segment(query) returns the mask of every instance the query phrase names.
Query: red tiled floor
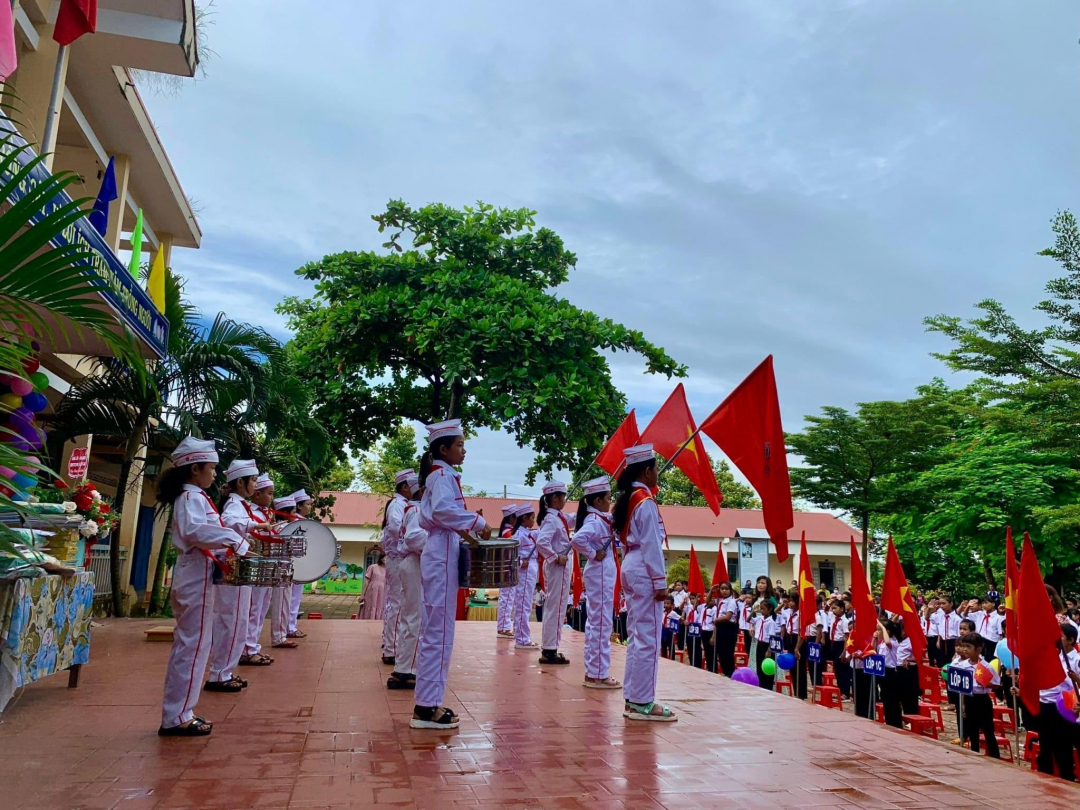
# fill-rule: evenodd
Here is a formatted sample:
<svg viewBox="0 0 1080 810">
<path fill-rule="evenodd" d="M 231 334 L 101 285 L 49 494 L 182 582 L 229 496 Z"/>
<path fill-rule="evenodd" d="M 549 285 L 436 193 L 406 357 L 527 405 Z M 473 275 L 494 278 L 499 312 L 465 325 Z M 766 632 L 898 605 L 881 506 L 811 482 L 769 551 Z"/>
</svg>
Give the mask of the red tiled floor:
<svg viewBox="0 0 1080 810">
<path fill-rule="evenodd" d="M 558 669 L 540 668 L 536 653 L 515 652 L 511 643 L 495 639 L 491 623 L 459 623 L 447 703 L 463 716 L 459 731 L 444 734 L 409 730 L 412 693 L 385 691 L 388 668 L 379 663 L 380 624 L 357 621 L 311 621 L 300 650 L 271 650 L 277 661 L 271 668 L 242 668 L 251 685 L 242 695 L 204 694 L 198 712 L 216 722 L 213 736 L 193 741 L 156 737 L 167 645 L 144 643 L 141 632 L 152 622 L 113 621 L 94 631 L 92 658 L 78 690 L 66 690 L 66 678 L 54 677 L 29 688 L 0 724 L 0 760 L 6 764 L 0 802 L 3 808 L 107 810 L 378 807 L 435 808 L 519 807 L 606 810 L 781 807 L 786 808 L 1015 808 L 1018 801 L 1037 802 L 1041 810 L 1074 807 L 1080 799 L 1078 788 L 941 744 L 722 679 L 681 664 L 661 661 L 659 697 L 681 714 L 677 724 L 629 724 L 621 717 L 622 694 L 581 688 L 582 635 L 567 631 L 565 649 L 573 665 Z M 616 647 L 612 671 L 621 679 L 623 650 Z"/>
</svg>

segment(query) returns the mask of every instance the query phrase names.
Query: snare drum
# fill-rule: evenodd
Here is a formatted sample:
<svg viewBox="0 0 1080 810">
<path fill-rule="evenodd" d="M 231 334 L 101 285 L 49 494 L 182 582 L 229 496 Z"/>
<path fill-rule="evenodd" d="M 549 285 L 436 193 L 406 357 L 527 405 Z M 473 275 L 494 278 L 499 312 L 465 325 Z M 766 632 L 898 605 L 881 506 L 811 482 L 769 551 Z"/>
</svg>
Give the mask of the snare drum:
<svg viewBox="0 0 1080 810">
<path fill-rule="evenodd" d="M 511 539 L 492 539 L 487 541 L 479 541 L 478 547 L 462 546 L 462 553 L 468 552 L 468 588 L 506 588 L 515 587 L 518 583 L 518 541 Z"/>
<path fill-rule="evenodd" d="M 274 540 L 263 540 L 261 544 L 262 556 L 277 559 L 291 559 L 305 556 L 307 549 L 306 538 L 293 536 Z"/>
<path fill-rule="evenodd" d="M 224 561 L 227 570 L 224 576 L 224 582 L 231 585 L 272 587 L 292 583 L 292 567 L 290 561 L 266 557 L 250 556 L 233 556 Z"/>
</svg>

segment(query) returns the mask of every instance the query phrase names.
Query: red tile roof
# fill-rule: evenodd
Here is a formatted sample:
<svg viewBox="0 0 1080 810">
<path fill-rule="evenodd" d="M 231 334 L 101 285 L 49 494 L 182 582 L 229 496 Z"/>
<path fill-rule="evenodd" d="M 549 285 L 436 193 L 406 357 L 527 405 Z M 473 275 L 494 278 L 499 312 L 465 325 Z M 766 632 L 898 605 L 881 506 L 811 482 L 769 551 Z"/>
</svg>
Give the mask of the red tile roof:
<svg viewBox="0 0 1080 810">
<path fill-rule="evenodd" d="M 714 538 L 734 537 L 737 529 L 764 529 L 763 513 L 758 510 L 722 509 L 719 516 L 715 516 L 706 507 L 660 506 L 661 511 L 668 533 L 672 536 Z M 347 525 L 380 526 L 386 498 L 368 493 L 333 492 L 336 502 L 333 508 L 334 523 Z M 846 543 L 851 535 L 858 534 L 855 529 L 831 514 L 819 512 L 795 512 L 795 527 L 789 533 L 789 541 L 799 542 L 802 530 L 806 532 L 808 542 Z M 524 503 L 521 499 L 467 497 L 469 509 L 482 509 L 486 518 L 500 521 L 502 507 L 511 503 Z M 574 504 L 568 504 L 567 511 L 574 512 Z"/>
</svg>

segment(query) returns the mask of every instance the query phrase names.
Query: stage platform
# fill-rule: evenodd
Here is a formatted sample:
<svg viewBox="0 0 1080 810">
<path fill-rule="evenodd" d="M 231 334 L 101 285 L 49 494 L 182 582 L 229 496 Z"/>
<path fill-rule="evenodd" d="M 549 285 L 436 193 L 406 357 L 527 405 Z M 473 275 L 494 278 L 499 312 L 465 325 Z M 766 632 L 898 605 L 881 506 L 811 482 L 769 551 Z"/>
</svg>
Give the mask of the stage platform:
<svg viewBox="0 0 1080 810">
<path fill-rule="evenodd" d="M 462 715 L 461 729 L 447 733 L 411 731 L 412 692 L 387 692 L 383 684 L 390 670 L 378 661 L 381 624 L 357 621 L 307 621 L 301 649 L 273 650 L 274 666 L 240 668 L 251 686 L 239 696 L 204 693 L 197 712 L 216 723 L 209 739 L 163 739 L 156 737 L 167 645 L 143 642 L 144 630 L 161 620 L 119 620 L 94 629 L 91 663 L 84 668 L 79 689 L 67 690 L 67 678 L 58 675 L 30 687 L 0 723 L 0 807 L 106 810 L 363 807 L 632 809 L 745 808 L 855 807 L 947 810 L 1030 807 L 1072 809 L 1080 802 L 1080 788 L 844 714 L 734 683 L 678 663 L 661 661 L 659 696 L 681 715 L 675 724 L 628 723 L 622 716 L 622 693 L 582 689 L 582 634 L 565 631 L 570 667 L 540 668 L 537 654 L 515 651 L 512 642 L 497 639 L 490 623 L 459 623 L 447 703 Z M 612 673 L 622 680 L 623 649 L 616 646 Z"/>
</svg>

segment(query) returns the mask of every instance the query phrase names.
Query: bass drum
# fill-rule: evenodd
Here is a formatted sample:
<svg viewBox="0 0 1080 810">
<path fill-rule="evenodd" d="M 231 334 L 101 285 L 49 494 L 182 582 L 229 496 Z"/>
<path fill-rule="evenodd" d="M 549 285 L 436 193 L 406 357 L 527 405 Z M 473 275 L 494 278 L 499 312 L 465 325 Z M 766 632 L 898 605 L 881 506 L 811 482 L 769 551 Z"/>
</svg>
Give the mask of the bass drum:
<svg viewBox="0 0 1080 810">
<path fill-rule="evenodd" d="M 303 519 L 289 523 L 279 529 L 279 536 L 284 539 L 294 538 L 298 540 L 303 539 L 306 544 L 306 552 L 303 557 L 293 558 L 293 582 L 298 583 L 312 583 L 326 575 L 338 558 L 338 545 L 334 536 L 329 528 L 315 520 Z"/>
</svg>

